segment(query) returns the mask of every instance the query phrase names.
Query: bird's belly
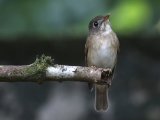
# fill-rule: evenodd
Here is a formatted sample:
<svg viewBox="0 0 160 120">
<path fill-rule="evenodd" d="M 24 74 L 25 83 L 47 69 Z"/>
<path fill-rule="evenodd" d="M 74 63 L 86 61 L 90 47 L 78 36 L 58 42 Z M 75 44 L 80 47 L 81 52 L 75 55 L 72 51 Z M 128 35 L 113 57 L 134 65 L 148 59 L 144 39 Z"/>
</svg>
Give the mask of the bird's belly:
<svg viewBox="0 0 160 120">
<path fill-rule="evenodd" d="M 117 52 L 113 47 L 109 46 L 103 46 L 103 45 L 99 48 L 94 48 L 89 51 L 90 57 L 91 58 L 89 62 L 88 60 L 89 66 L 93 66 L 105 68 L 109 68 L 113 69 L 115 65 L 116 60 Z"/>
</svg>

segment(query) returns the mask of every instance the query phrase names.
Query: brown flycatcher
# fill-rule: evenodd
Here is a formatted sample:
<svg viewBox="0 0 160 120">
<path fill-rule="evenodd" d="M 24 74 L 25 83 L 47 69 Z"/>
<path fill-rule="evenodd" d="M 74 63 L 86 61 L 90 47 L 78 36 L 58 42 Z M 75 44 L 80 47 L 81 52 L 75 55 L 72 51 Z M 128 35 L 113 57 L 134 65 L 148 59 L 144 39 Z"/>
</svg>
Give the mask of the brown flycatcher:
<svg viewBox="0 0 160 120">
<path fill-rule="evenodd" d="M 110 14 L 105 16 L 98 16 L 92 19 L 89 24 L 89 32 L 86 43 L 85 48 L 85 57 L 86 65 L 89 66 L 93 66 L 103 68 L 108 68 L 110 69 L 109 76 L 110 76 L 108 79 L 112 80 L 113 76 L 114 69 L 116 64 L 117 56 L 117 52 L 119 49 L 119 41 L 116 34 L 115 33 L 112 29 L 111 26 L 109 19 Z M 98 111 L 106 111 L 108 107 L 108 89 L 110 85 L 110 82 L 107 83 L 109 84 L 100 84 L 96 83 L 95 86 L 95 109 Z"/>
</svg>

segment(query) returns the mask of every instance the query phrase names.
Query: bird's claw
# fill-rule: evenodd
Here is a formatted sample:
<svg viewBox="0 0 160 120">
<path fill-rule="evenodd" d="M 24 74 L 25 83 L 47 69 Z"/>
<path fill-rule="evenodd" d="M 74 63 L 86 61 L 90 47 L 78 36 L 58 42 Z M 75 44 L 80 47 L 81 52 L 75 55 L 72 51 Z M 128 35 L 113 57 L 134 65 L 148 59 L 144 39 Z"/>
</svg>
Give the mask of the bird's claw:
<svg viewBox="0 0 160 120">
<path fill-rule="evenodd" d="M 106 73 L 108 77 L 112 75 L 112 69 L 108 68 L 110 69 L 106 69 L 108 70 L 106 72 L 108 73 Z"/>
<path fill-rule="evenodd" d="M 103 79 L 110 78 L 108 77 L 112 76 L 112 70 L 110 68 L 106 69 L 108 70 L 102 71 L 101 78 Z"/>
<path fill-rule="evenodd" d="M 103 71 L 102 70 L 101 78 L 101 82 L 108 85 L 109 86 L 111 86 L 112 74 L 112 69 L 108 68 L 107 70 Z"/>
</svg>

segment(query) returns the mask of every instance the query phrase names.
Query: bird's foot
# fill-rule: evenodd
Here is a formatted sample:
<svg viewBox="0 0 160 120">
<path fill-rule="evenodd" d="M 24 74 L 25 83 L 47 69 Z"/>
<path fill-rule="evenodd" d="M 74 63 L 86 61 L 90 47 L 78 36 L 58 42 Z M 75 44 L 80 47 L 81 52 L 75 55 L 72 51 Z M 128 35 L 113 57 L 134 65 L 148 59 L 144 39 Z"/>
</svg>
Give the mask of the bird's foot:
<svg viewBox="0 0 160 120">
<path fill-rule="evenodd" d="M 112 76 L 113 76 L 112 69 L 108 68 L 107 70 L 103 71 L 102 70 L 101 78 L 102 80 L 101 81 L 105 83 L 109 86 L 111 86 Z"/>
<path fill-rule="evenodd" d="M 107 70 L 103 71 L 102 70 L 101 78 L 103 79 L 108 78 L 112 76 L 112 69 L 108 68 Z"/>
<path fill-rule="evenodd" d="M 108 77 L 112 76 L 112 69 L 108 68 L 108 72 L 107 70 L 106 73 Z"/>
</svg>

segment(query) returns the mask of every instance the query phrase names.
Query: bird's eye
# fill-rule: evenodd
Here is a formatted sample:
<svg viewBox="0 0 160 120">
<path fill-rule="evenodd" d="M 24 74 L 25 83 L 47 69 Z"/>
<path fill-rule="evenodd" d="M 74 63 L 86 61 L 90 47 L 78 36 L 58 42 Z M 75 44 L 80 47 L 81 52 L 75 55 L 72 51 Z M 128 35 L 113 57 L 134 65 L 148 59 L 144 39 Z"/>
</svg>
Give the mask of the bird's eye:
<svg viewBox="0 0 160 120">
<path fill-rule="evenodd" d="M 96 21 L 93 23 L 94 27 L 97 27 L 98 26 L 98 22 Z"/>
</svg>

